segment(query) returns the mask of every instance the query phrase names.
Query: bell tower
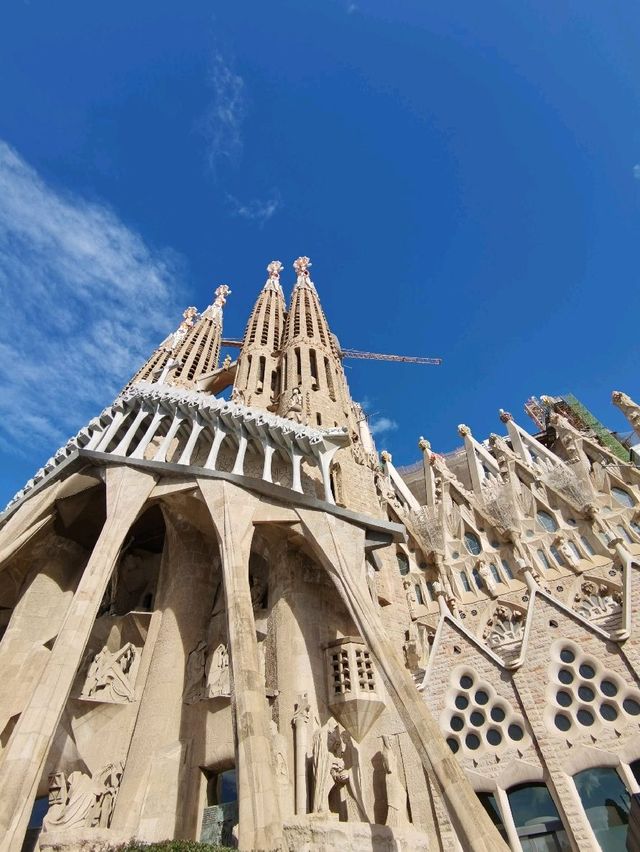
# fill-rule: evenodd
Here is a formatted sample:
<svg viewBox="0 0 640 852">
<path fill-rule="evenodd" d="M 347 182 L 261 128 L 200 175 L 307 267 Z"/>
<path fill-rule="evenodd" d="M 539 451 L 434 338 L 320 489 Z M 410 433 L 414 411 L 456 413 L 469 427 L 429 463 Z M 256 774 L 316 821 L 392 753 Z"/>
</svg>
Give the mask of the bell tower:
<svg viewBox="0 0 640 852">
<path fill-rule="evenodd" d="M 354 419 L 352 405 L 335 339 L 331 333 L 314 284 L 311 280 L 309 270 L 311 263 L 310 258 L 302 256 L 293 263 L 297 275 L 284 332 L 281 361 L 282 379 L 279 412 L 282 416 L 301 415 L 295 418 L 315 427 L 351 426 Z"/>
<path fill-rule="evenodd" d="M 271 408 L 277 401 L 280 390 L 280 377 L 278 353 L 282 340 L 285 318 L 285 302 L 280 280 L 280 273 L 283 267 L 280 261 L 274 260 L 267 266 L 268 278 L 255 304 L 245 331 L 234 384 L 234 399 L 245 404 L 266 408 Z"/>
<path fill-rule="evenodd" d="M 183 319 L 176 331 L 167 337 L 133 378 L 130 383 L 141 381 L 155 382 L 186 388 L 196 388 L 198 379 L 215 369 L 218 362 L 221 344 L 222 330 L 222 309 L 231 290 L 228 286 L 223 284 L 216 289 L 214 302 L 201 314 L 193 307 L 188 307 L 183 314 Z"/>
</svg>

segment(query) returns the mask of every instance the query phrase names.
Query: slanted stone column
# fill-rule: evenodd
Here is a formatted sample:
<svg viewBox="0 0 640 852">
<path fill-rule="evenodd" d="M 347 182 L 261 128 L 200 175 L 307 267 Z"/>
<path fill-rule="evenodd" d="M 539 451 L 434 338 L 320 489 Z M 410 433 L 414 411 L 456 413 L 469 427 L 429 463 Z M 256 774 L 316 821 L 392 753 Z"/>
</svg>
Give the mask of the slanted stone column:
<svg viewBox="0 0 640 852">
<path fill-rule="evenodd" d="M 24 555 L 30 571 L 0 645 L 0 668 L 2 683 L 0 690 L 0 733 L 9 720 L 23 711 L 51 653 L 46 645 L 58 634 L 80 578 L 82 566 L 87 562 L 88 552 L 74 542 L 50 532 Z"/>
<path fill-rule="evenodd" d="M 45 668 L 28 705 L 20 717 L 5 753 L 0 772 L 0 838 L 0 851 L 5 852 L 19 852 L 49 748 L 61 717 L 101 602 L 124 539 L 155 483 L 155 477 L 145 472 L 125 467 L 106 469 L 107 505 L 107 518 L 76 591 Z"/>
<path fill-rule="evenodd" d="M 231 483 L 199 478 L 198 483 L 210 513 L 219 539 L 222 559 L 222 572 L 226 598 L 231 669 L 234 687 L 234 710 L 236 719 L 239 820 L 239 849 L 244 850 L 277 850 L 284 845 L 277 779 L 273 763 L 269 715 L 260 663 L 250 591 L 248 566 L 254 528 L 253 517 L 259 501 L 255 496 Z"/>
<path fill-rule="evenodd" d="M 364 530 L 332 516 L 298 507 L 297 513 L 303 524 L 306 535 L 321 563 L 328 572 L 384 677 L 388 691 L 425 768 L 430 768 L 436 778 L 461 845 L 470 852 L 507 852 L 508 848 L 489 819 L 456 759 L 446 744 L 438 726 L 399 656 L 390 641 L 368 591 L 364 567 Z"/>
<path fill-rule="evenodd" d="M 215 543 L 193 527 L 174 504 L 169 500 L 162 504 L 166 533 L 155 606 L 160 622 L 144 691 L 111 827 L 120 835 L 131 836 L 146 842 L 155 842 L 173 838 L 196 839 L 201 771 L 206 715 L 208 711 L 203 682 L 201 695 L 197 695 L 197 685 L 190 681 L 190 657 L 207 637 L 207 630 L 217 582 Z M 204 651 L 199 661 L 204 666 Z"/>
</svg>

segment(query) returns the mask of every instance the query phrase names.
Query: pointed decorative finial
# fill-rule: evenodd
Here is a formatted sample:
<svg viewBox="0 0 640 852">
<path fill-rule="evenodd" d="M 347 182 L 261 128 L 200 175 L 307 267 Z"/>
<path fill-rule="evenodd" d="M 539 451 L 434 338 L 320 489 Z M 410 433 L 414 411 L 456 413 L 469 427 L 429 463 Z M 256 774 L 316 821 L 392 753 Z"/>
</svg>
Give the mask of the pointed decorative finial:
<svg viewBox="0 0 640 852">
<path fill-rule="evenodd" d="M 499 417 L 501 421 L 505 424 L 509 422 L 513 419 L 511 413 L 508 412 L 503 409 L 499 409 Z"/>
<path fill-rule="evenodd" d="M 467 425 L 463 424 L 459 424 L 458 427 L 458 432 L 461 437 L 471 436 L 471 431 L 469 427 Z"/>
<path fill-rule="evenodd" d="M 309 280 L 309 268 L 312 264 L 310 258 L 306 256 L 301 256 L 294 261 L 293 266 L 298 278 L 298 281 L 302 280 Z"/>
<path fill-rule="evenodd" d="M 225 284 L 222 284 L 217 287 L 215 291 L 215 299 L 213 304 L 213 308 L 221 309 L 226 302 L 226 298 L 231 294 L 231 290 L 229 286 Z"/>
<path fill-rule="evenodd" d="M 269 263 L 267 267 L 267 271 L 269 276 L 269 280 L 273 282 L 278 283 L 280 278 L 280 274 L 284 267 L 282 263 L 278 260 L 274 260 Z"/>
<path fill-rule="evenodd" d="M 389 451 L 383 450 L 380 454 L 380 458 L 383 463 L 388 463 L 392 462 L 392 455 Z"/>
<path fill-rule="evenodd" d="M 431 449 L 431 445 L 429 441 L 421 435 L 418 442 L 418 448 L 424 452 Z"/>
<path fill-rule="evenodd" d="M 199 315 L 198 309 L 194 306 L 187 307 L 183 313 L 183 318 L 177 330 L 173 335 L 171 348 L 174 352 L 178 346 L 187 334 L 188 330 L 194 326 L 195 322 Z"/>
</svg>

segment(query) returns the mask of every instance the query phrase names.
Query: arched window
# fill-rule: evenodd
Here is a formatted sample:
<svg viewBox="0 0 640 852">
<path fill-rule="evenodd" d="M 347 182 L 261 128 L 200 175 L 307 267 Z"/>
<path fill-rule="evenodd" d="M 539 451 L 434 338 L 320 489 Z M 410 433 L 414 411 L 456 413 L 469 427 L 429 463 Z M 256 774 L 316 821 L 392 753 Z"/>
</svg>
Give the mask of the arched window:
<svg viewBox="0 0 640 852">
<path fill-rule="evenodd" d="M 580 539 L 583 546 L 586 552 L 590 556 L 594 556 L 595 552 L 589 540 L 585 535 L 581 535 Z"/>
<path fill-rule="evenodd" d="M 398 551 L 396 555 L 397 555 L 397 561 L 399 572 L 402 576 L 408 575 L 410 568 L 409 561 L 406 555 L 402 551 Z"/>
<path fill-rule="evenodd" d="M 634 501 L 631 495 L 625 490 L 619 487 L 615 486 L 611 488 L 611 493 L 618 503 L 628 508 L 632 507 L 634 505 Z"/>
<path fill-rule="evenodd" d="M 507 795 L 513 819 L 523 852 L 537 852 L 537 850 L 557 850 L 563 852 L 571 848 L 556 807 L 545 784 L 540 782 L 518 785 L 508 790 Z"/>
<path fill-rule="evenodd" d="M 551 553 L 553 557 L 558 564 L 563 565 L 564 561 L 558 549 L 554 544 L 550 548 Z"/>
<path fill-rule="evenodd" d="M 476 794 L 480 802 L 503 839 L 508 842 L 508 837 L 503 822 L 501 813 L 494 794 L 489 792 L 477 792 Z"/>
<path fill-rule="evenodd" d="M 467 575 L 465 571 L 460 571 L 459 576 L 462 587 L 465 592 L 470 592 L 471 588 L 469 580 Z"/>
<path fill-rule="evenodd" d="M 626 842 L 629 819 L 630 798 L 627 790 L 616 770 L 609 767 L 598 767 L 585 770 L 575 775 L 573 779 L 587 817 L 598 842 L 603 852 L 616 852 L 627 849 Z"/>
<path fill-rule="evenodd" d="M 542 549 L 538 549 L 537 552 L 538 559 L 540 563 L 545 570 L 550 570 L 551 567 L 546 555 Z"/>
<path fill-rule="evenodd" d="M 508 579 L 513 580 L 514 578 L 513 573 L 507 560 L 503 559 L 501 560 L 502 566 Z"/>
<path fill-rule="evenodd" d="M 628 532 L 622 524 L 618 524 L 616 528 L 624 540 L 629 543 L 633 543 L 633 540 Z"/>
<path fill-rule="evenodd" d="M 553 532 L 557 530 L 558 526 L 555 520 L 551 514 L 543 510 L 539 510 L 536 515 L 537 520 L 544 529 L 549 532 Z"/>
<path fill-rule="evenodd" d="M 477 536 L 473 533 L 467 530 L 464 534 L 464 541 L 466 546 L 470 553 L 474 555 L 479 555 L 481 551 L 481 545 L 479 540 Z"/>
<path fill-rule="evenodd" d="M 576 545 L 573 541 L 570 540 L 567 542 L 568 546 L 574 555 L 578 560 L 582 558 L 580 553 Z"/>
<path fill-rule="evenodd" d="M 491 563 L 489 567 L 494 580 L 497 582 L 502 582 L 502 577 L 501 579 L 500 573 L 497 567 L 494 563 Z"/>
<path fill-rule="evenodd" d="M 421 587 L 419 584 L 415 584 L 415 590 L 416 600 L 419 605 L 425 605 L 425 602 Z"/>
<path fill-rule="evenodd" d="M 472 573 L 475 584 L 478 589 L 482 589 L 484 585 L 483 579 L 480 575 L 478 568 L 474 568 Z"/>
</svg>

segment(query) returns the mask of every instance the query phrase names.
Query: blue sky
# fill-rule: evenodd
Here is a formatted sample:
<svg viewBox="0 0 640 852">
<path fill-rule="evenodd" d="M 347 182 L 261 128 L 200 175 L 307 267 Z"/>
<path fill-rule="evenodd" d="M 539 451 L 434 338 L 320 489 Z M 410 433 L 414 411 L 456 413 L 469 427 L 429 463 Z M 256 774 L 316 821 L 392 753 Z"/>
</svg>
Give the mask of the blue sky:
<svg viewBox="0 0 640 852">
<path fill-rule="evenodd" d="M 465 421 L 479 438 L 498 428 L 497 408 L 509 409 L 528 428 L 522 405 L 530 394 L 573 392 L 612 428 L 629 428 L 608 400 L 618 387 L 638 399 L 638 258 L 640 205 L 640 5 L 616 0 L 453 0 L 447 3 L 370 0 L 324 0 L 316 2 L 82 2 L 6 2 L 0 15 L 0 316 L 0 503 L 4 503 L 61 443 L 107 403 L 190 303 L 203 308 L 222 281 L 233 288 L 225 313 L 225 334 L 239 337 L 271 258 L 283 260 L 285 290 L 293 284 L 292 260 L 307 253 L 330 324 L 345 347 L 443 356 L 442 368 L 346 361 L 353 398 L 366 400 L 379 442 L 401 464 L 415 460 L 417 436 L 424 435 L 443 453 L 460 444 L 455 427 Z"/>
</svg>

